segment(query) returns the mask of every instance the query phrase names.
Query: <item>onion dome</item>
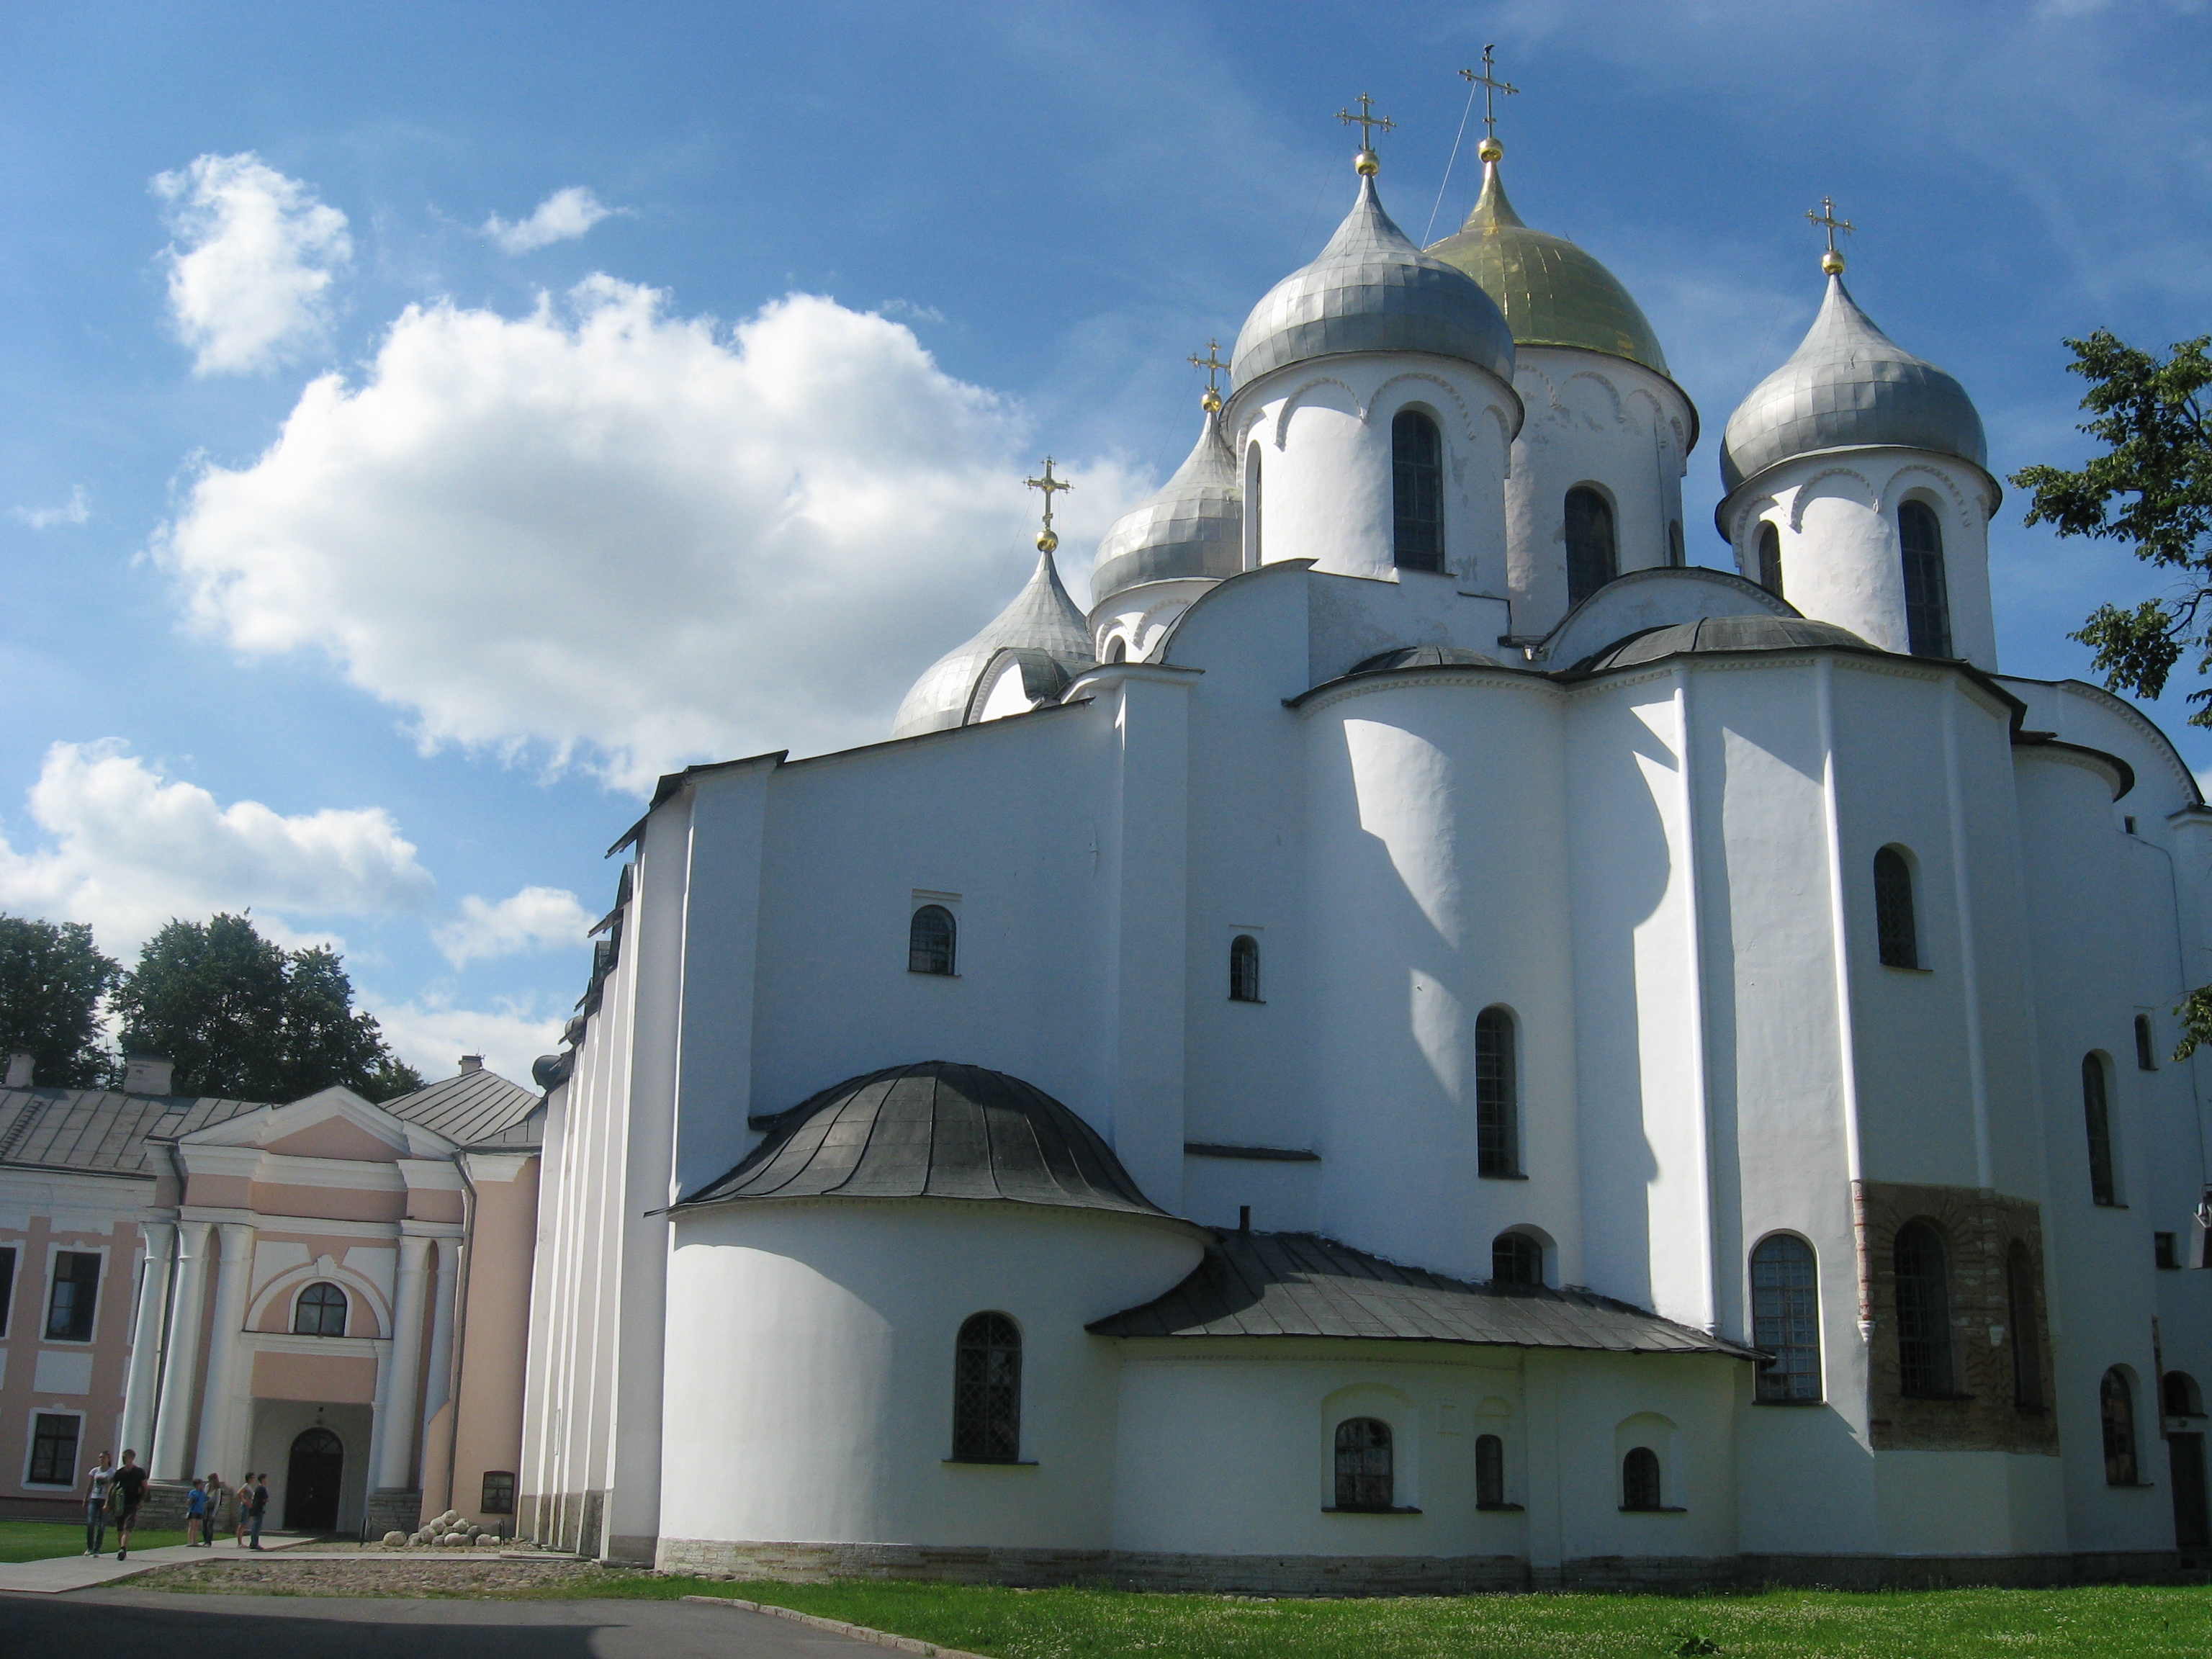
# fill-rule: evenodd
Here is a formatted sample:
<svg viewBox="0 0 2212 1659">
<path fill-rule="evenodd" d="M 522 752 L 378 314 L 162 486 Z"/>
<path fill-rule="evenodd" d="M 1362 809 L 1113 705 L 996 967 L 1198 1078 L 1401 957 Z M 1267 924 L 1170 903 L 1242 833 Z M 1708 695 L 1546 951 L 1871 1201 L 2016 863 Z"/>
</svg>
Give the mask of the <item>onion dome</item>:
<svg viewBox="0 0 2212 1659">
<path fill-rule="evenodd" d="M 1445 666 L 1503 667 L 1507 665 L 1495 657 L 1467 647 L 1432 645 L 1395 648 L 1363 659 L 1347 672 L 1352 675 L 1404 669 Z"/>
<path fill-rule="evenodd" d="M 1510 384 L 1514 363 L 1512 335 L 1496 304 L 1462 270 L 1423 253 L 1383 211 L 1371 174 L 1363 173 L 1357 202 L 1317 258 L 1276 284 L 1250 313 L 1231 356 L 1233 379 L 1241 388 L 1276 368 L 1346 352 L 1419 352 L 1462 359 Z"/>
<path fill-rule="evenodd" d="M 1115 522 L 1099 546 L 1092 579 L 1093 609 L 1107 598 L 1143 583 L 1183 578 L 1220 580 L 1237 573 L 1242 564 L 1242 493 L 1234 459 L 1220 433 L 1217 410 L 1208 408 L 1194 449 L 1160 491 Z"/>
<path fill-rule="evenodd" d="M 1754 388 L 1730 417 L 1724 434 L 1720 464 L 1725 489 L 1732 492 L 1747 478 L 1793 457 L 1838 448 L 1897 446 L 1955 456 L 1986 470 L 1986 441 L 1980 417 L 1961 385 L 1952 375 L 1904 350 L 1880 331 L 1856 304 L 1832 269 L 1824 303 L 1810 331 L 1790 359 Z"/>
<path fill-rule="evenodd" d="M 1584 673 L 1646 665 L 1675 655 L 1841 647 L 1870 652 L 1877 649 L 1856 633 L 1834 624 L 1799 617 L 1761 614 L 1705 617 L 1694 622 L 1658 627 L 1635 634 L 1596 653 L 1569 672 Z"/>
<path fill-rule="evenodd" d="M 1092 665 L 1095 654 L 1086 620 L 1070 598 L 1059 578 L 1051 550 L 1042 549 L 1034 574 L 1012 602 L 976 635 L 939 659 L 920 677 L 902 702 L 894 721 L 893 737 L 902 738 L 959 726 L 969 718 L 973 696 L 986 672 L 1003 651 L 1017 653 L 1032 702 L 1063 690 L 1078 673 Z"/>
<path fill-rule="evenodd" d="M 1517 344 L 1577 348 L 1624 357 L 1665 377 L 1669 372 L 1656 333 L 1626 288 L 1593 256 L 1566 239 L 1528 228 L 1518 216 L 1504 192 L 1496 154 L 1486 144 L 1484 187 L 1462 231 L 1431 246 L 1428 253 L 1469 274 L 1502 310 Z"/>
<path fill-rule="evenodd" d="M 1005 1202 L 1158 1217 L 1166 1213 L 1146 1198 L 1103 1137 L 1066 1106 L 1018 1078 L 972 1066 L 935 1060 L 893 1067 L 846 1080 L 769 1119 L 752 1121 L 766 1139 L 729 1172 L 680 1201 L 678 1208 L 731 1200 L 924 1198 Z"/>
</svg>

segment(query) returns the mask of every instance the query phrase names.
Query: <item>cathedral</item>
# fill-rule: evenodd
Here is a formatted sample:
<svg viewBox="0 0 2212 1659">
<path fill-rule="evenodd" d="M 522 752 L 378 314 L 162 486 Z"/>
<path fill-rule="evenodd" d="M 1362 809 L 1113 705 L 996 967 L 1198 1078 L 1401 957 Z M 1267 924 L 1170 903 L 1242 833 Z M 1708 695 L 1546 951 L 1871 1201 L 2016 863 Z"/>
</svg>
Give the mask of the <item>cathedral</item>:
<svg viewBox="0 0 2212 1659">
<path fill-rule="evenodd" d="M 2130 704 L 2089 684 L 2007 676 L 1996 659 L 1987 532 L 2002 495 L 1967 391 L 1881 331 L 1845 288 L 1832 208 L 1818 319 L 1724 424 L 1717 566 L 1690 562 L 1680 488 L 1701 423 L 1634 296 L 1591 255 L 1516 212 L 1494 136 L 1464 228 L 1424 251 L 1389 216 L 1364 125 L 1351 209 L 1321 251 L 1251 307 L 1181 469 L 1103 538 L 1080 610 L 1057 568 L 1049 463 L 1036 574 L 997 619 L 921 675 L 884 743 L 797 760 L 773 752 L 667 775 L 634 829 L 583 1008 L 537 1075 L 546 1101 L 520 1437 L 517 1528 L 607 1559 L 737 1576 L 870 1574 L 1303 1594 L 1764 1583 L 2051 1582 L 2167 1571 L 2207 1549 L 2202 1378 L 2212 1376 L 2203 1060 L 2176 1061 L 2175 1002 L 2212 975 L 2212 813 L 2169 741 Z"/>
</svg>

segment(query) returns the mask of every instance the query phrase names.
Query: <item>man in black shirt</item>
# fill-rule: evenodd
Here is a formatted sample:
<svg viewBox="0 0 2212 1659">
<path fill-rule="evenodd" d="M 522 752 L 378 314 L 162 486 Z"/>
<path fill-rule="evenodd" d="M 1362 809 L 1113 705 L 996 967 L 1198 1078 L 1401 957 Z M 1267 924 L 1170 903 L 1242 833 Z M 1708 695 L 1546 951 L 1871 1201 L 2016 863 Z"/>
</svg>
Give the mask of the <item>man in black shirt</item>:
<svg viewBox="0 0 2212 1659">
<path fill-rule="evenodd" d="M 256 1474 L 249 1512 L 252 1536 L 251 1549 L 259 1552 L 262 1548 L 261 1535 L 270 1497 L 266 1484 L 266 1473 Z"/>
<path fill-rule="evenodd" d="M 123 1454 L 121 1467 L 115 1471 L 109 1486 L 108 1513 L 117 1533 L 118 1561 L 127 1558 L 130 1538 L 148 1483 L 148 1472 L 135 1462 L 135 1450 L 126 1449 Z"/>
</svg>

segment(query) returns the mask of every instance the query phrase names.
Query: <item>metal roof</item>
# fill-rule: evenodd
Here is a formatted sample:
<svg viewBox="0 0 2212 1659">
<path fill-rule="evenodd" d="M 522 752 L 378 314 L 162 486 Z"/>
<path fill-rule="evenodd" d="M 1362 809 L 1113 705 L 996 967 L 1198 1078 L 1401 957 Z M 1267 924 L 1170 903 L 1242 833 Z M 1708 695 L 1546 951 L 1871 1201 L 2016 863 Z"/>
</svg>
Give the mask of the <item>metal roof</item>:
<svg viewBox="0 0 2212 1659">
<path fill-rule="evenodd" d="M 0 1164 L 37 1167 L 94 1174 L 149 1176 L 158 1172 L 146 1158 L 148 1139 L 167 1140 L 263 1109 L 264 1103 L 211 1097 L 143 1096 L 113 1091 L 34 1088 L 28 1090 L 0 1090 Z"/>
<path fill-rule="evenodd" d="M 1668 1320 L 1631 1304 L 1588 1291 L 1469 1283 L 1400 1264 L 1311 1234 L 1238 1232 L 1224 1236 L 1188 1279 L 1164 1296 L 1088 1325 L 1093 1334 L 1117 1337 L 1316 1337 L 1647 1353 L 1703 1353 L 1758 1359 L 1757 1352 Z"/>
<path fill-rule="evenodd" d="M 1070 678 L 1092 664 L 1095 653 L 1085 617 L 1073 604 L 1060 580 L 1050 550 L 1045 550 L 1028 582 L 1011 603 L 980 632 L 927 668 L 904 697 L 894 719 L 893 737 L 902 738 L 959 726 L 966 721 L 977 680 L 1003 647 L 1041 651 L 1060 665 Z"/>
<path fill-rule="evenodd" d="M 539 1095 L 481 1066 L 380 1104 L 381 1109 L 399 1119 L 425 1127 L 462 1146 L 475 1146 L 501 1136 L 503 1144 L 513 1144 L 509 1133 L 522 1126 L 541 1103 Z"/>
<path fill-rule="evenodd" d="M 934 1060 L 893 1067 L 844 1081 L 756 1126 L 769 1130 L 765 1140 L 728 1173 L 681 1201 L 678 1209 L 720 1201 L 801 1198 L 932 1198 L 1000 1201 L 1164 1217 L 1142 1194 L 1103 1138 L 1067 1107 L 1019 1079 L 973 1066 Z"/>
<path fill-rule="evenodd" d="M 1871 653 L 1876 649 L 1862 637 L 1841 626 L 1809 619 L 1768 615 L 1712 617 L 1644 630 L 1611 645 L 1568 672 L 1580 673 L 1654 663 L 1674 654 L 1841 647 Z"/>
<path fill-rule="evenodd" d="M 1195 447 L 1160 491 L 1114 522 L 1098 548 L 1091 585 L 1093 610 L 1106 599 L 1143 583 L 1183 578 L 1219 580 L 1237 573 L 1243 562 L 1243 510 L 1241 485 L 1235 460 L 1220 434 L 1217 411 L 1207 410 Z"/>
</svg>

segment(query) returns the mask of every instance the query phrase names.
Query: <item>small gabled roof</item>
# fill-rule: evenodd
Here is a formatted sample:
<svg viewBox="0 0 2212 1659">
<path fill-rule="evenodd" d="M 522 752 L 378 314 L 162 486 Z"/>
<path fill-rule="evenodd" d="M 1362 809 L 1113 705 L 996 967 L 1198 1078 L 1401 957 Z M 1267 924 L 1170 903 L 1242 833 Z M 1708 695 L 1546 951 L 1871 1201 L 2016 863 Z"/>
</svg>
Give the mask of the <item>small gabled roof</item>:
<svg viewBox="0 0 2212 1659">
<path fill-rule="evenodd" d="M 398 1119 L 431 1131 L 458 1146 L 471 1146 L 497 1139 L 503 1145 L 536 1145 L 536 1135 L 518 1143 L 511 1133 L 524 1125 L 542 1103 L 538 1093 L 480 1066 L 382 1103 L 380 1109 Z"/>
<path fill-rule="evenodd" d="M 1224 1236 L 1187 1279 L 1161 1297 L 1089 1324 L 1091 1333 L 1113 1337 L 1176 1338 L 1218 1336 L 1335 1338 L 1641 1353 L 1703 1353 L 1757 1360 L 1758 1352 L 1591 1291 L 1470 1283 L 1394 1262 L 1312 1234 L 1239 1232 Z"/>
</svg>

